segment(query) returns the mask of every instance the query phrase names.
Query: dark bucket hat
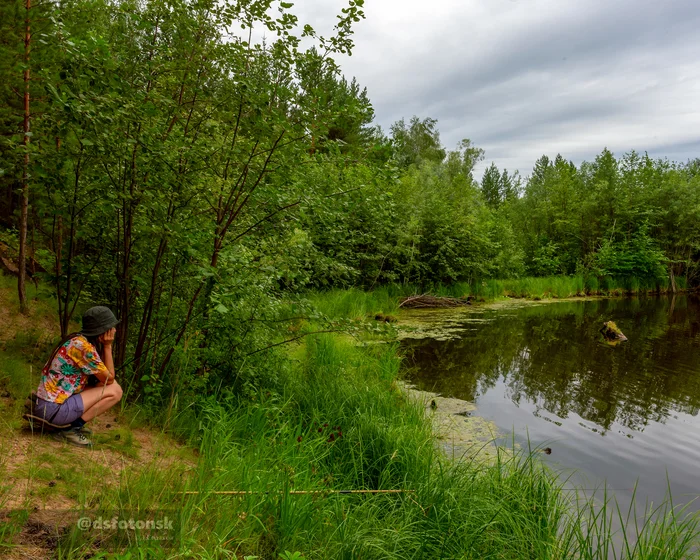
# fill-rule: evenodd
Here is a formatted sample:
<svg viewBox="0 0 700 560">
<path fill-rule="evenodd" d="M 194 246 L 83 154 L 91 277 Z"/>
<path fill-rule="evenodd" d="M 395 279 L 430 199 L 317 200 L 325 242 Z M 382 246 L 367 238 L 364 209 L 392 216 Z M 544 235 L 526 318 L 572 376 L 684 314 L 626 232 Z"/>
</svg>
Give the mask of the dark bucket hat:
<svg viewBox="0 0 700 560">
<path fill-rule="evenodd" d="M 110 309 L 104 306 L 96 306 L 87 310 L 82 317 L 82 328 L 81 333 L 86 336 L 99 336 L 115 326 L 119 322 Z"/>
</svg>

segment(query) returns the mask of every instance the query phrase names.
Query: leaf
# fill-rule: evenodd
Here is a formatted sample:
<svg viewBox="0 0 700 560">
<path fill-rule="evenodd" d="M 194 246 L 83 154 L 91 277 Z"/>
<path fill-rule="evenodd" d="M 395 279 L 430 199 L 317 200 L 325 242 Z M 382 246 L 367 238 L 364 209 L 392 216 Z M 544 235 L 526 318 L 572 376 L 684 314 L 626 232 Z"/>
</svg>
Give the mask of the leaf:
<svg viewBox="0 0 700 560">
<path fill-rule="evenodd" d="M 229 312 L 229 309 L 225 306 L 222 304 L 218 304 L 215 309 L 218 313 L 223 314 L 225 314 Z"/>
</svg>

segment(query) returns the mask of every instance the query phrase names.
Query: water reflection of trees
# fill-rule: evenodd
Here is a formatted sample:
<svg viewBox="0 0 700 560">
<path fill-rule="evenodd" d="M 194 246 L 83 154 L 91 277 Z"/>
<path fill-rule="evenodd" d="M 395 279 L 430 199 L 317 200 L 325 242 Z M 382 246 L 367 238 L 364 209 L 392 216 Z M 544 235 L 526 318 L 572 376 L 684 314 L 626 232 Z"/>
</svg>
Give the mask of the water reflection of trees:
<svg viewBox="0 0 700 560">
<path fill-rule="evenodd" d="M 457 341 L 415 341 L 407 343 L 409 363 L 413 363 L 422 387 L 471 401 L 500 382 L 505 383 L 507 396 L 517 405 L 524 399 L 561 418 L 565 418 L 572 412 L 608 430 L 614 421 L 639 431 L 651 422 L 663 422 L 674 410 L 696 415 L 700 407 L 700 329 L 698 314 L 700 306 L 695 298 L 678 298 L 673 306 L 667 298 L 658 298 L 559 303 L 493 313 L 491 322 L 481 324 Z M 603 344 L 598 331 L 603 321 L 613 318 L 631 341 L 614 349 Z"/>
</svg>

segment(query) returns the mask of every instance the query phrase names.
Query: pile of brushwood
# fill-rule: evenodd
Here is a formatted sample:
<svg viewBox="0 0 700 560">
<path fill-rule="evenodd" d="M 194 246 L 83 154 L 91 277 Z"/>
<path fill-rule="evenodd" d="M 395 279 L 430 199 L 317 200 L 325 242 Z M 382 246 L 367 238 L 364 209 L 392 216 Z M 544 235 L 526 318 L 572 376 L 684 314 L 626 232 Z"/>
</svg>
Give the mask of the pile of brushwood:
<svg viewBox="0 0 700 560">
<path fill-rule="evenodd" d="M 399 304 L 400 308 L 412 309 L 427 308 L 450 308 L 463 306 L 472 304 L 470 298 L 466 297 L 459 298 L 434 296 L 429 294 L 423 294 L 406 297 L 402 299 Z"/>
</svg>

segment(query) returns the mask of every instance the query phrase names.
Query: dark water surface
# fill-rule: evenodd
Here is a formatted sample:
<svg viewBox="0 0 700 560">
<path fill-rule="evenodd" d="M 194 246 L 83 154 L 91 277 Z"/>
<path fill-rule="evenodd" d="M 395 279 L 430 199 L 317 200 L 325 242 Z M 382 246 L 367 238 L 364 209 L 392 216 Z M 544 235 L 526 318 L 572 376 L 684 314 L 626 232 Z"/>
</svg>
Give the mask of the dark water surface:
<svg viewBox="0 0 700 560">
<path fill-rule="evenodd" d="M 696 296 L 681 296 L 558 302 L 448 313 L 451 327 L 458 338 L 447 340 L 432 338 L 403 341 L 410 380 L 420 389 L 475 402 L 478 414 L 494 422 L 504 434 L 514 434 L 519 445 L 527 445 L 528 434 L 532 446 L 550 446 L 553 453 L 542 457 L 578 486 L 593 489 L 606 482 L 622 505 L 628 504 L 637 481 L 637 503 L 643 506 L 646 501 L 662 502 L 669 486 L 675 503 L 686 503 L 697 498 L 700 491 L 700 299 Z M 599 332 L 602 322 L 613 319 L 630 341 L 615 347 L 606 346 Z M 700 509 L 699 499 L 690 508 Z M 431 321 L 440 320 L 431 312 Z"/>
</svg>

